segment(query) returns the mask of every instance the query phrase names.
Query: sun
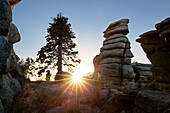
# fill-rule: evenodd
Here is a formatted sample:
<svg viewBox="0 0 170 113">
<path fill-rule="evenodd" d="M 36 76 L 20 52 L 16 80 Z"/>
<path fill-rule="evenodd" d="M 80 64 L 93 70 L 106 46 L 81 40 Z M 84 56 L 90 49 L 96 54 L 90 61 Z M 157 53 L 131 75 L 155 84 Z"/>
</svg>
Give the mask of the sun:
<svg viewBox="0 0 170 113">
<path fill-rule="evenodd" d="M 80 65 L 74 69 L 74 73 L 71 74 L 73 75 L 72 80 L 73 82 L 78 83 L 84 82 L 84 78 L 85 80 L 84 76 L 88 75 L 86 74 L 92 71 L 94 69 L 92 68 L 88 65 L 89 66 L 81 65 Z"/>
<path fill-rule="evenodd" d="M 73 75 L 73 81 L 77 83 L 81 82 L 82 78 L 82 76 Z"/>
<path fill-rule="evenodd" d="M 77 83 L 81 82 L 82 80 L 82 75 L 77 73 L 73 73 L 73 75 L 72 80 Z"/>
</svg>

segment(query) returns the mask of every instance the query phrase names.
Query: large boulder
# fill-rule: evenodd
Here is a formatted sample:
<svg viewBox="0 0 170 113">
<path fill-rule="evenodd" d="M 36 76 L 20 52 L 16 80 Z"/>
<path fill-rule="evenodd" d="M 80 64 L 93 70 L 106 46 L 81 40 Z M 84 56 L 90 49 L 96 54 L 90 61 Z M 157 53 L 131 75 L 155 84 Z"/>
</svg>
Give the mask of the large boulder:
<svg viewBox="0 0 170 113">
<path fill-rule="evenodd" d="M 12 13 L 11 9 L 13 9 L 13 6 L 20 2 L 22 0 L 0 0 L 0 113 L 9 112 L 8 110 L 9 110 L 13 100 L 13 97 L 17 95 L 17 94 L 21 89 L 21 85 L 18 78 L 17 79 L 13 78 L 9 72 L 10 71 L 16 69 L 14 70 L 18 70 L 18 74 L 19 73 L 21 69 L 17 63 L 19 59 L 19 58 L 15 53 L 13 49 L 13 44 L 21 40 L 18 30 L 14 24 L 10 24 L 12 23 Z"/>
<path fill-rule="evenodd" d="M 113 43 L 122 42 L 126 43 L 127 42 L 130 43 L 127 37 L 124 36 L 118 36 L 117 38 L 116 35 L 115 36 L 110 37 L 104 40 L 103 45 L 107 45 L 107 44 L 113 44 Z M 116 38 L 115 38 L 116 37 Z"/>
<path fill-rule="evenodd" d="M 115 34 L 120 34 L 118 33 L 125 35 L 127 35 L 129 32 L 128 27 L 129 19 L 122 19 L 120 20 L 119 20 L 115 22 L 114 22 L 111 24 L 109 26 L 106 30 L 105 32 L 104 30 L 104 37 L 106 38 Z"/>
<path fill-rule="evenodd" d="M 161 22 L 155 25 L 156 29 L 145 33 L 139 36 L 142 38 L 135 40 L 140 43 L 144 51 L 147 55 L 148 58 L 151 62 L 153 66 L 151 69 L 153 75 L 154 81 L 158 82 L 158 84 L 161 83 L 167 83 L 167 86 L 169 86 L 170 78 L 170 26 L 170 17 L 168 18 L 167 18 Z M 170 87 L 167 89 L 168 91 L 170 88 Z"/>
<path fill-rule="evenodd" d="M 7 62 L 11 52 L 11 45 L 4 36 L 0 36 L 0 74 L 6 73 L 8 69 L 7 64 Z"/>
<path fill-rule="evenodd" d="M 108 45 L 103 45 L 102 50 L 107 50 L 119 48 L 125 48 L 123 49 L 127 48 L 125 49 L 130 49 L 130 44 L 128 43 L 116 42 L 118 43 L 106 44 Z"/>
<path fill-rule="evenodd" d="M 0 113 L 4 113 L 4 110 L 3 105 L 0 99 Z"/>
<path fill-rule="evenodd" d="M 10 73 L 6 74 L 1 75 L 0 80 L 0 98 L 6 99 L 8 101 L 7 103 L 3 105 L 4 109 L 4 110 L 8 110 L 6 109 L 9 108 L 13 100 L 13 97 L 17 95 L 15 94 L 18 94 L 21 89 L 21 85 L 18 80 L 17 80 L 13 78 L 12 77 L 10 74 Z"/>
<path fill-rule="evenodd" d="M 140 87 L 141 87 L 143 83 L 148 82 L 149 82 L 152 77 L 152 74 L 151 69 L 152 65 L 150 64 L 135 63 L 132 63 L 132 68 L 133 66 L 134 71 L 136 74 L 135 81 L 137 86 Z"/>
<path fill-rule="evenodd" d="M 143 110 L 143 113 L 169 113 L 170 111 L 170 93 L 163 92 L 157 91 L 145 90 L 147 91 L 140 91 L 137 95 L 135 99 L 135 105 L 137 109 L 135 109 L 134 113 L 142 113 Z M 140 111 L 142 112 L 139 112 Z"/>
<path fill-rule="evenodd" d="M 109 64 L 116 63 L 121 64 L 121 59 L 119 58 L 107 57 L 109 58 L 102 59 L 100 63 L 101 64 Z M 131 58 L 123 58 L 123 59 L 124 64 L 128 64 L 127 65 L 131 63 Z"/>
<path fill-rule="evenodd" d="M 17 63 L 20 59 L 16 54 L 12 46 L 11 50 L 11 54 L 9 58 L 9 63 L 8 64 L 9 66 L 7 67 L 10 67 L 10 70 L 14 69 L 15 66 L 16 68 Z"/>
<path fill-rule="evenodd" d="M 11 9 L 14 9 L 12 8 L 22 0 L 6 0 L 10 3 Z"/>
<path fill-rule="evenodd" d="M 106 37 L 112 36 L 112 35 L 117 33 L 121 33 L 125 35 L 127 35 L 129 33 L 128 26 L 126 25 L 121 25 L 119 26 L 118 26 L 112 29 L 110 29 L 104 32 L 104 34 L 105 32 L 104 37 L 108 38 Z"/>
<path fill-rule="evenodd" d="M 162 30 L 163 29 L 167 29 L 168 28 L 167 24 L 168 26 L 170 23 L 170 17 L 167 18 L 161 22 L 156 24 L 155 27 L 157 29 L 161 29 Z"/>
<path fill-rule="evenodd" d="M 121 77 L 120 68 L 122 69 L 123 77 L 128 78 L 135 78 L 135 74 L 131 65 L 125 65 L 114 63 L 110 64 L 102 64 L 100 69 L 100 73 L 103 74 L 113 77 Z"/>
<path fill-rule="evenodd" d="M 122 49 L 124 48 L 121 49 L 117 48 L 115 49 L 102 51 L 101 54 L 102 59 L 103 58 L 111 57 L 115 58 L 113 57 L 125 57 L 132 58 L 133 56 L 132 52 L 128 49 Z"/>
<path fill-rule="evenodd" d="M 13 44 L 20 41 L 21 39 L 19 32 L 17 28 L 14 24 L 11 24 L 8 38 L 9 43 Z"/>
<path fill-rule="evenodd" d="M 135 74 L 131 65 L 131 59 L 133 56 L 132 52 L 130 50 L 130 43 L 127 37 L 126 36 L 129 32 L 128 27 L 129 19 L 121 19 L 109 25 L 107 29 L 104 32 L 104 37 L 106 38 L 103 43 L 103 47 L 100 50 L 100 54 L 95 57 L 93 61 L 95 69 L 94 72 L 95 80 L 99 74 L 103 82 L 104 81 L 110 81 L 114 83 L 112 84 L 120 84 L 118 85 L 128 84 L 129 81 L 130 85 L 134 80 L 135 76 Z"/>
<path fill-rule="evenodd" d="M 12 21 L 12 12 L 10 6 L 10 4 L 5 0 L 0 0 L 0 35 L 3 36 L 8 36 L 9 29 Z"/>
</svg>

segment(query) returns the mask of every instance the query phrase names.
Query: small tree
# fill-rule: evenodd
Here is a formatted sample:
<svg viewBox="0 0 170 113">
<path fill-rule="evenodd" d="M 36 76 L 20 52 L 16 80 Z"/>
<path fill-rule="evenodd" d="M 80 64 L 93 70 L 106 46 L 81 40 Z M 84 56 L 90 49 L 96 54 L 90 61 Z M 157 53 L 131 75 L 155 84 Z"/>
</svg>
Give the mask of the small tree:
<svg viewBox="0 0 170 113">
<path fill-rule="evenodd" d="M 32 58 L 28 57 L 27 56 L 26 60 L 22 59 L 17 63 L 23 68 L 21 69 L 25 72 L 22 73 L 24 73 L 23 77 L 26 79 L 30 79 L 30 77 L 36 76 L 36 71 L 35 62 Z"/>
<path fill-rule="evenodd" d="M 35 66 L 35 62 L 32 58 L 28 57 L 27 57 L 25 61 L 24 66 L 26 69 L 26 78 L 29 78 L 37 75 L 34 74 L 36 73 Z"/>
<path fill-rule="evenodd" d="M 59 13 L 56 18 L 53 18 L 53 23 L 49 23 L 50 25 L 50 26 L 47 30 L 48 33 L 46 37 L 45 36 L 46 41 L 46 45 L 42 47 L 40 51 L 38 51 L 38 56 L 37 61 L 44 65 L 42 66 L 40 66 L 40 70 L 38 74 L 47 73 L 49 76 L 49 70 L 51 74 L 53 72 L 50 70 L 58 69 L 58 74 L 62 74 L 62 65 L 67 66 L 68 66 L 69 71 L 71 71 L 73 66 L 74 68 L 76 65 L 74 64 L 80 63 L 80 59 L 77 58 L 78 51 L 73 51 L 73 47 L 74 49 L 76 46 L 72 39 L 76 38 L 74 34 L 71 29 L 71 25 L 72 24 L 68 23 L 68 18 L 61 15 L 61 13 Z"/>
</svg>

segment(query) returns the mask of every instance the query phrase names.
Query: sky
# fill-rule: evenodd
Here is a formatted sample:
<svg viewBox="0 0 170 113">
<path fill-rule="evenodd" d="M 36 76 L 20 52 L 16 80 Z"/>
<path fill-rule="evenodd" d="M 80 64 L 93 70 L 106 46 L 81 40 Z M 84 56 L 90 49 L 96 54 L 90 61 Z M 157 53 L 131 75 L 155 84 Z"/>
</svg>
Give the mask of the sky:
<svg viewBox="0 0 170 113">
<path fill-rule="evenodd" d="M 89 71 L 93 72 L 93 59 L 96 55 L 100 53 L 100 49 L 105 38 L 103 36 L 103 31 L 112 23 L 120 19 L 127 18 L 130 20 L 129 27 L 129 33 L 127 36 L 131 43 L 131 50 L 134 56 L 131 62 L 150 63 L 142 49 L 139 43 L 135 41 L 141 34 L 150 30 L 155 30 L 154 25 L 159 22 L 170 16 L 170 0 L 22 0 L 19 4 L 14 7 L 13 12 L 13 22 L 18 28 L 21 35 L 21 41 L 14 45 L 17 55 L 21 58 L 31 57 L 36 60 L 37 54 L 41 47 L 45 45 L 46 42 L 44 37 L 47 35 L 47 29 L 52 21 L 51 17 L 55 17 L 61 12 L 65 16 L 69 18 L 69 23 L 71 23 L 71 27 L 77 38 L 74 41 L 77 45 L 75 49 L 79 51 L 79 57 L 82 61 L 78 69 Z"/>
</svg>

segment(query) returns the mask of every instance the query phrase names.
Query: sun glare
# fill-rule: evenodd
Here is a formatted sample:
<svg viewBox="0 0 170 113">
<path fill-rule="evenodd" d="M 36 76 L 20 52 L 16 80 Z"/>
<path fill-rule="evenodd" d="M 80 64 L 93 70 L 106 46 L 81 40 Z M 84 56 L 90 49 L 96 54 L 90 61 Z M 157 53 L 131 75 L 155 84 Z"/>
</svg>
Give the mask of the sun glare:
<svg viewBox="0 0 170 113">
<path fill-rule="evenodd" d="M 70 74 L 68 75 L 69 77 L 61 79 L 62 80 L 57 80 L 60 81 L 66 81 L 61 85 L 61 89 L 62 88 L 64 89 L 62 93 L 58 99 L 59 100 L 66 92 L 67 94 L 69 90 L 71 93 L 75 93 L 76 97 L 76 104 L 78 101 L 78 99 L 80 95 L 85 95 L 85 94 L 90 92 L 89 88 L 93 87 L 93 84 L 92 86 L 91 81 L 94 81 L 91 79 L 89 79 L 84 76 L 88 75 L 86 73 L 90 72 L 89 68 L 86 68 L 81 66 L 81 67 L 76 68 L 74 71 L 74 73 L 71 73 L 72 77 L 70 77 Z"/>
<path fill-rule="evenodd" d="M 74 78 L 72 78 L 74 82 L 78 83 L 82 81 L 82 76 L 78 74 L 75 74 L 74 72 L 73 77 Z"/>
<path fill-rule="evenodd" d="M 73 82 L 78 83 L 83 82 L 83 76 L 86 76 L 87 73 L 91 71 L 91 68 L 88 68 L 91 66 L 86 67 L 86 66 L 81 65 L 77 67 L 74 71 L 72 79 Z"/>
</svg>

